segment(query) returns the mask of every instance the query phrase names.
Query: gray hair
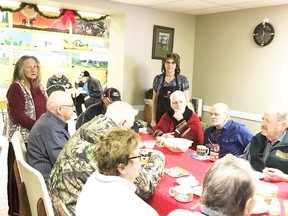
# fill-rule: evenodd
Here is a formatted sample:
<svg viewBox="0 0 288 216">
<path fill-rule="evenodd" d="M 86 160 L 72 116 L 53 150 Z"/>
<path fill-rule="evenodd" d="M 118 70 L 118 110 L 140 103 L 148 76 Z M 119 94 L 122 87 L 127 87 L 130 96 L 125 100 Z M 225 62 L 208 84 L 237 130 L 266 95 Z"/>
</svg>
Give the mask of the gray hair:
<svg viewBox="0 0 288 216">
<path fill-rule="evenodd" d="M 253 171 L 250 165 L 246 160 L 230 155 L 226 155 L 226 156 L 216 161 L 210 168 L 204 177 L 203 188 L 201 199 L 201 204 L 208 208 L 228 216 L 238 216 L 243 215 L 246 205 L 247 201 L 254 196 L 256 189 L 255 182 L 255 178 L 252 173 Z"/>
<path fill-rule="evenodd" d="M 288 126 L 288 111 L 287 107 L 284 106 L 279 104 L 272 104 L 266 109 L 265 113 L 276 114 L 278 117 L 278 121 L 281 122 L 285 122 Z"/>
<path fill-rule="evenodd" d="M 134 117 L 138 114 L 139 110 L 135 109 L 129 104 L 125 102 L 121 101 L 115 101 L 107 107 L 107 112 L 106 110 L 105 116 L 109 117 L 110 118 L 117 124 L 119 124 L 123 119 L 127 119 L 133 117 Z"/>
</svg>

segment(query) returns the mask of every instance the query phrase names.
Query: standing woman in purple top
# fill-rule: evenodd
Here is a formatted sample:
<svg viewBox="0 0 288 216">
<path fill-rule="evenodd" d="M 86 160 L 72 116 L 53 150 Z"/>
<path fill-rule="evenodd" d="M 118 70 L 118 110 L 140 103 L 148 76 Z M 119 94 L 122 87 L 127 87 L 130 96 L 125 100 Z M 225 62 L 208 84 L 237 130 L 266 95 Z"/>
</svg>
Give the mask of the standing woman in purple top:
<svg viewBox="0 0 288 216">
<path fill-rule="evenodd" d="M 162 63 L 162 74 L 157 75 L 154 79 L 153 84 L 152 112 L 152 116 L 151 125 L 154 127 L 158 122 L 164 113 L 165 113 L 171 109 L 170 105 L 170 101 L 169 97 L 174 91 L 179 90 L 184 92 L 187 104 L 189 104 L 190 96 L 189 87 L 189 83 L 186 77 L 180 74 L 181 70 L 180 69 L 180 56 L 175 53 L 171 53 L 166 55 L 166 56 Z"/>
<path fill-rule="evenodd" d="M 7 98 L 7 109 L 8 113 L 4 125 L 3 135 L 7 137 L 9 142 L 8 155 L 8 188 L 7 186 L 8 194 L 8 198 L 9 214 L 19 213 L 19 203 L 18 192 L 15 179 L 13 165 L 15 158 L 14 150 L 11 141 L 12 136 L 15 131 L 20 131 L 26 144 L 28 136 L 30 130 L 36 121 L 42 114 L 46 112 L 46 107 L 47 95 L 44 88 L 41 85 L 40 62 L 35 56 L 22 56 L 15 65 L 13 74 L 12 83 L 9 88 L 6 96 Z"/>
</svg>

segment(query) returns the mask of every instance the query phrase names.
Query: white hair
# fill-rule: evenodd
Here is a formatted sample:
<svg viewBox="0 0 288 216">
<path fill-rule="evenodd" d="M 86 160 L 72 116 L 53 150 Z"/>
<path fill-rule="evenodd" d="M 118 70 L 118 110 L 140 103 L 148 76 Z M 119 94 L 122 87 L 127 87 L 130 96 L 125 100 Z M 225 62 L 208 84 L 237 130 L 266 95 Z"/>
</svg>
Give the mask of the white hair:
<svg viewBox="0 0 288 216">
<path fill-rule="evenodd" d="M 135 109 L 129 104 L 125 102 L 121 101 L 115 101 L 107 107 L 107 112 L 106 110 L 105 116 L 106 116 L 112 119 L 116 124 L 120 123 L 123 119 L 127 119 L 133 117 L 134 117 L 138 114 L 139 110 Z"/>
</svg>

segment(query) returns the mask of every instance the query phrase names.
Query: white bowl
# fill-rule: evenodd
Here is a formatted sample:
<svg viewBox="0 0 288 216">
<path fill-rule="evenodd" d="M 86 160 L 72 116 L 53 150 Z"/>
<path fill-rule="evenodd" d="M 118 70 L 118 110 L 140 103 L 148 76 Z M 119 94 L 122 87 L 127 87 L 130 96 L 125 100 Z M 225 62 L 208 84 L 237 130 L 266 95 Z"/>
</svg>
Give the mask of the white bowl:
<svg viewBox="0 0 288 216">
<path fill-rule="evenodd" d="M 166 146 L 170 151 L 175 152 L 186 152 L 191 145 L 192 145 L 193 141 L 187 139 L 181 138 L 165 138 L 164 142 L 164 146 Z"/>
</svg>

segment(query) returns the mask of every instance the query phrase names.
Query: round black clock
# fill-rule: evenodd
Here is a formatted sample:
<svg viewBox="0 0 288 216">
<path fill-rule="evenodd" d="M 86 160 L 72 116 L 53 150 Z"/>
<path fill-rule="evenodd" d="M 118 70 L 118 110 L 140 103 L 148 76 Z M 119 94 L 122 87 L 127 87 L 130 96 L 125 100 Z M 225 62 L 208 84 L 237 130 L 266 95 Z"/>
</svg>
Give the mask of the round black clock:
<svg viewBox="0 0 288 216">
<path fill-rule="evenodd" d="M 273 27 L 270 23 L 264 22 L 263 22 L 259 24 L 255 27 L 253 34 L 253 37 L 256 44 L 260 46 L 265 46 L 269 44 L 273 40 L 275 32 Z"/>
</svg>

